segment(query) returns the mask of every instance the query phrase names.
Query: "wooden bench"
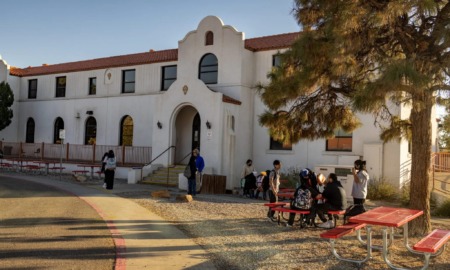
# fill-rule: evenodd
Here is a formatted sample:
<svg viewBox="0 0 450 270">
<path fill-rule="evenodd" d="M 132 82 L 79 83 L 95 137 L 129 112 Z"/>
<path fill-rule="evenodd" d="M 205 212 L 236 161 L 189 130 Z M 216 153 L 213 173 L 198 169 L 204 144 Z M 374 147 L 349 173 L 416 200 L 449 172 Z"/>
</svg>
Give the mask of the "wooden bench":
<svg viewBox="0 0 450 270">
<path fill-rule="evenodd" d="M 356 231 L 358 239 L 360 238 L 360 230 L 366 227 L 366 224 L 362 223 L 349 223 L 344 225 L 338 226 L 323 233 L 319 235 L 322 238 L 328 239 L 330 243 L 331 247 L 332 254 L 338 259 L 344 261 L 355 263 L 360 265 L 368 260 L 372 257 L 371 252 L 371 239 L 372 238 L 368 237 L 367 246 L 367 256 L 363 259 L 345 258 L 339 255 L 336 250 L 336 240 Z M 371 231 L 370 227 L 367 227 L 367 234 L 370 235 Z"/>
<path fill-rule="evenodd" d="M 302 228 L 306 226 L 305 222 L 304 221 L 304 216 L 310 214 L 310 211 L 308 210 L 300 210 L 287 208 L 281 207 L 274 207 L 276 208 L 272 208 L 272 210 L 277 212 L 277 221 L 280 226 L 281 221 L 282 217 L 284 220 L 288 220 L 287 219 L 283 217 L 282 213 L 291 213 L 300 215 L 299 222 L 300 220 L 300 227 Z"/>
<path fill-rule="evenodd" d="M 424 261 L 424 267 L 421 269 L 426 269 L 429 264 L 429 260 L 431 255 L 435 256 L 439 256 L 445 249 L 445 245 L 450 238 L 450 230 L 435 229 L 431 233 L 426 236 L 413 246 L 413 250 L 423 254 L 425 258 Z"/>
</svg>

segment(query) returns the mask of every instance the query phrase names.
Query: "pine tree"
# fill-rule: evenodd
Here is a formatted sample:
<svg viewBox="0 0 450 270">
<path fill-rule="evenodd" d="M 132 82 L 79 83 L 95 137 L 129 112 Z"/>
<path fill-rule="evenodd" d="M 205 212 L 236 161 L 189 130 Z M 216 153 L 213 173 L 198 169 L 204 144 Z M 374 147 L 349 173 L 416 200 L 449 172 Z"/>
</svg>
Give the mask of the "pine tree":
<svg viewBox="0 0 450 270">
<path fill-rule="evenodd" d="M 8 83 L 5 82 L 1 82 L 0 85 L 0 130 L 2 130 L 8 126 L 11 122 L 12 116 L 13 118 L 13 112 L 11 108 L 10 108 L 12 105 L 14 101 L 14 96 L 12 91 Z"/>
<path fill-rule="evenodd" d="M 448 1 L 430 0 L 391 1 L 387 0 L 357 0 L 341 1 L 319 0 L 295 0 L 294 15 L 303 30 L 288 52 L 283 53 L 280 67 L 273 69 L 269 75 L 270 83 L 262 87 L 261 96 L 268 109 L 259 119 L 260 123 L 269 128 L 272 136 L 279 141 L 297 142 L 302 139 L 331 138 L 338 127 L 349 133 L 361 125 L 355 113 L 372 113 L 375 117 L 375 122 L 382 130 L 380 137 L 385 141 L 403 138 L 410 139 L 412 146 L 411 193 L 410 207 L 423 210 L 425 215 L 413 221 L 410 227 L 410 234 L 424 233 L 430 230 L 430 198 L 431 114 L 438 92 L 450 90 L 449 80 L 450 62 L 450 5 Z M 412 109 L 409 118 L 402 118 L 398 112 L 400 106 Z"/>
</svg>

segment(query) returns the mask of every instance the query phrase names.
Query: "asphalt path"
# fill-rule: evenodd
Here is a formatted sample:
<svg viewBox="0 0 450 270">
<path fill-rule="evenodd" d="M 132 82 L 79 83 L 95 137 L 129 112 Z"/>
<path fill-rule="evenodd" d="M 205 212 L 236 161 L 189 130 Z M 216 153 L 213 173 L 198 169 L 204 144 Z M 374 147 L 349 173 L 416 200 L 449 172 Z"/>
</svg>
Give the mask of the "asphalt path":
<svg viewBox="0 0 450 270">
<path fill-rule="evenodd" d="M 68 193 L 51 187 L 19 179 L 9 176 L 0 176 L 0 269 L 15 269 L 19 270 L 46 269 L 113 269 L 115 258 L 115 247 L 109 230 L 102 218 L 92 208 L 79 198 Z"/>
</svg>

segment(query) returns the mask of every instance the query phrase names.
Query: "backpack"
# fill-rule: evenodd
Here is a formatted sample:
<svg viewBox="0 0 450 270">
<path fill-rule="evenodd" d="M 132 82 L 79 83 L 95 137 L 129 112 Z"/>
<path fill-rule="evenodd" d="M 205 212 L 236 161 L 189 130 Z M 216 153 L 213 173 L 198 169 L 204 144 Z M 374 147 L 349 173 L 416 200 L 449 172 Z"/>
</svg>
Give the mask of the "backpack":
<svg viewBox="0 0 450 270">
<path fill-rule="evenodd" d="M 115 158 L 108 158 L 106 162 L 105 168 L 108 169 L 115 169 L 116 167 L 116 162 Z"/>
<path fill-rule="evenodd" d="M 297 195 L 293 200 L 291 204 L 294 207 L 300 209 L 310 209 L 313 201 L 311 194 L 311 192 L 307 189 L 298 189 L 297 194 Z"/>
<path fill-rule="evenodd" d="M 367 211 L 366 210 L 362 204 L 357 204 L 349 206 L 345 211 L 344 216 L 344 224 L 347 223 L 349 218 L 363 213 Z"/>
</svg>

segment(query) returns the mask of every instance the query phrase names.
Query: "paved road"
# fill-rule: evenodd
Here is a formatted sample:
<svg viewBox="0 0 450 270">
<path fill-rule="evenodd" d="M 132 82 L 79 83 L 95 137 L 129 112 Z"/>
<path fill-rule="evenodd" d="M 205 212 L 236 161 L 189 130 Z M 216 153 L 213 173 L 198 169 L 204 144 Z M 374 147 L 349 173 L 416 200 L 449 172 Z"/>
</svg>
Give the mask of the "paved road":
<svg viewBox="0 0 450 270">
<path fill-rule="evenodd" d="M 115 257 L 114 243 L 109 230 L 102 218 L 88 205 L 77 197 L 48 186 L 7 176 L 0 176 L 0 269 L 113 269 Z"/>
</svg>

